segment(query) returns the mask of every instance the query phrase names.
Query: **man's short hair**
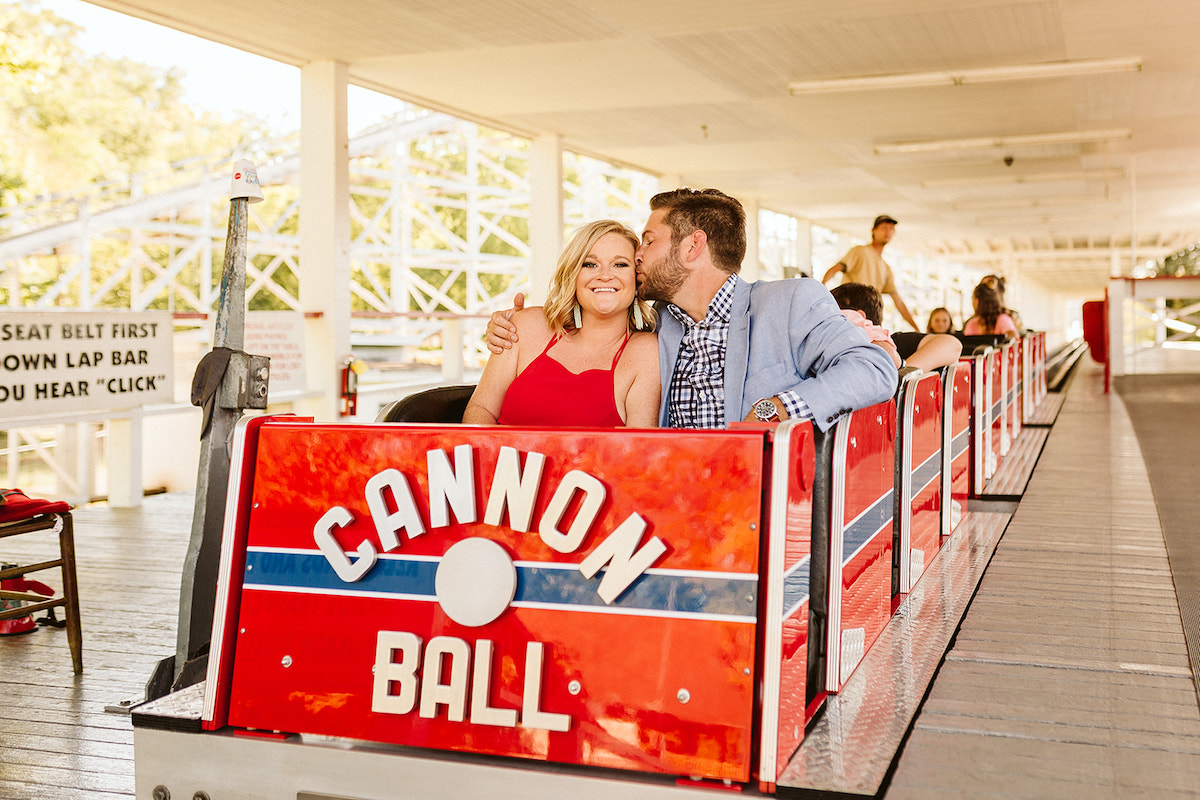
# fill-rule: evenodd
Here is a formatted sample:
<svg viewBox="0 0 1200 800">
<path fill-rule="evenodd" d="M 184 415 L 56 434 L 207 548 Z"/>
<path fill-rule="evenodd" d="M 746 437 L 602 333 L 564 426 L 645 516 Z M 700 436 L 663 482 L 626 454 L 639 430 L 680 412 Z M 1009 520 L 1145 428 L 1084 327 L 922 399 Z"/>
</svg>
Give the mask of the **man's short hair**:
<svg viewBox="0 0 1200 800">
<path fill-rule="evenodd" d="M 714 265 L 723 271 L 732 274 L 739 273 L 746 251 L 746 221 L 744 209 L 738 200 L 715 189 L 692 190 L 688 187 L 657 194 L 651 198 L 650 205 L 652 211 L 664 208 L 669 209 L 664 220 L 672 232 L 672 245 L 677 245 L 696 230 L 704 230 Z"/>
</svg>

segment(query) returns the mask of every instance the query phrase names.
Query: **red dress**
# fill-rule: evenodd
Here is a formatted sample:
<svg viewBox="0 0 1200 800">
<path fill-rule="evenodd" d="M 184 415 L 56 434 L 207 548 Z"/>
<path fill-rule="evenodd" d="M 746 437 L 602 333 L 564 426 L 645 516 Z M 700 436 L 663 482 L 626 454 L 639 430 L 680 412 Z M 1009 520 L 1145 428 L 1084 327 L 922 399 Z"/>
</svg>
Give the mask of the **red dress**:
<svg viewBox="0 0 1200 800">
<path fill-rule="evenodd" d="M 533 425 L 551 427 L 621 427 L 625 425 L 616 407 L 614 384 L 615 368 L 629 339 L 627 332 L 609 370 L 594 369 L 575 374 L 548 355 L 548 351 L 560 338 L 553 337 L 542 353 L 513 380 L 502 403 L 498 423 L 508 425 Z"/>
</svg>

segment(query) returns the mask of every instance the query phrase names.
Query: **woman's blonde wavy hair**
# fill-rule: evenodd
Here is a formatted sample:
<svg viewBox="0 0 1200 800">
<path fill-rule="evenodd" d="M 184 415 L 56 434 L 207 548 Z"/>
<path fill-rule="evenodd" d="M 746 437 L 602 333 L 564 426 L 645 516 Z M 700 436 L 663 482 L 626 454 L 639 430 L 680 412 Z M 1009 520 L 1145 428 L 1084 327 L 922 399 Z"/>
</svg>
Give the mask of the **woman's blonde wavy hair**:
<svg viewBox="0 0 1200 800">
<path fill-rule="evenodd" d="M 555 335 L 561 336 L 574 329 L 573 308 L 576 302 L 576 284 L 583 262 L 597 241 L 605 235 L 615 233 L 626 239 L 636 251 L 640 243 L 637 235 L 622 223 L 612 220 L 600 220 L 586 224 L 577 230 L 559 257 L 544 308 L 544 314 L 548 324 Z M 636 297 L 628 312 L 628 326 L 630 330 L 640 330 L 635 323 L 633 309 L 636 305 L 642 314 L 642 330 L 654 330 L 656 315 L 651 305 Z"/>
</svg>

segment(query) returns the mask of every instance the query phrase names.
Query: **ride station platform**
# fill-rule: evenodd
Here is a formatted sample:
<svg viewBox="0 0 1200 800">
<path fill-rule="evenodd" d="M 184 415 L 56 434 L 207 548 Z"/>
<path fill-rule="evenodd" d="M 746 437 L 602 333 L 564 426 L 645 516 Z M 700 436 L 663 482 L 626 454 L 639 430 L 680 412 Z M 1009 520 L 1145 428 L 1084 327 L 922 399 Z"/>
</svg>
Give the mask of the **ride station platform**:
<svg viewBox="0 0 1200 800">
<path fill-rule="evenodd" d="M 1096 368 L 1085 368 L 1071 385 L 1018 502 L 1007 494 L 970 500 L 956 530 L 920 575 L 875 641 L 813 722 L 799 750 L 785 764 L 774 789 L 782 797 L 818 791 L 896 797 L 995 795 L 1033 797 L 1193 796 L 1200 783 L 1200 713 L 1184 630 L 1188 614 L 1180 611 L 1145 461 L 1119 396 L 1105 393 Z M 0 712 L 0 795 L 18 797 L 134 797 L 133 731 L 118 702 L 136 693 L 158 658 L 174 647 L 175 602 L 192 501 L 189 495 L 165 495 L 132 512 L 91 506 L 76 511 L 86 668 L 82 677 L 71 676 L 64 635 L 48 630 L 0 642 L 0 678 L 6 699 Z M 304 747 L 305 762 L 292 783 L 277 783 L 278 797 L 317 798 L 370 796 L 371 787 L 357 785 L 375 759 L 390 758 L 392 797 L 540 796 L 681 796 L 713 789 L 605 768 L 559 767 L 385 744 L 357 749 L 332 736 L 320 747 Z M 191 771 L 184 793 L 238 791 L 262 760 L 291 745 L 279 737 L 188 734 L 142 725 L 136 729 L 139 758 Z M 139 712 L 186 720 L 205 690 L 200 685 Z M 944 623 L 916 631 L 906 622 L 942 605 Z M 205 757 L 198 759 L 196 736 L 205 736 Z M 980 579 L 977 591 L 962 592 L 964 582 Z"/>
</svg>

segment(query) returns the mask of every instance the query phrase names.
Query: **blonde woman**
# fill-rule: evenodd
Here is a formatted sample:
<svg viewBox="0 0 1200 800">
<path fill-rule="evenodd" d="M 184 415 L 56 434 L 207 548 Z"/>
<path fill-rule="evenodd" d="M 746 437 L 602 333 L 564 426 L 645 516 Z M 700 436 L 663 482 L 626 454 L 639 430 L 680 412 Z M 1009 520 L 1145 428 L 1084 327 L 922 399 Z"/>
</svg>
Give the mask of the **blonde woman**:
<svg viewBox="0 0 1200 800">
<path fill-rule="evenodd" d="M 660 393 L 659 359 L 653 308 L 636 297 L 635 253 L 640 241 L 632 230 L 613 220 L 602 220 L 583 226 L 573 237 L 558 260 L 545 306 L 518 310 L 513 317 L 519 337 L 515 347 L 491 356 L 464 414 L 463 423 L 587 427 L 654 427 L 658 421 Z"/>
</svg>

